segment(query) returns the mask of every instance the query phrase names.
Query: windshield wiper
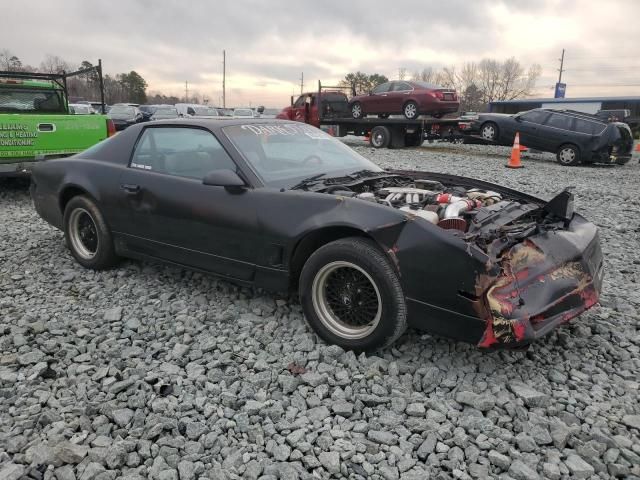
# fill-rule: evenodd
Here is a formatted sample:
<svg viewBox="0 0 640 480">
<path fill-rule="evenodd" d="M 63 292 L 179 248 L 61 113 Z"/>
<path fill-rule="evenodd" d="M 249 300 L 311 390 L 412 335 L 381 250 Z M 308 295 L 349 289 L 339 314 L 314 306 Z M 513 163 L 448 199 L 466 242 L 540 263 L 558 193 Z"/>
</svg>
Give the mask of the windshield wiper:
<svg viewBox="0 0 640 480">
<path fill-rule="evenodd" d="M 306 178 L 302 180 L 291 188 L 291 190 L 299 189 L 307 186 L 313 183 L 322 177 L 326 175 L 326 173 L 320 173 L 307 178 Z"/>
</svg>

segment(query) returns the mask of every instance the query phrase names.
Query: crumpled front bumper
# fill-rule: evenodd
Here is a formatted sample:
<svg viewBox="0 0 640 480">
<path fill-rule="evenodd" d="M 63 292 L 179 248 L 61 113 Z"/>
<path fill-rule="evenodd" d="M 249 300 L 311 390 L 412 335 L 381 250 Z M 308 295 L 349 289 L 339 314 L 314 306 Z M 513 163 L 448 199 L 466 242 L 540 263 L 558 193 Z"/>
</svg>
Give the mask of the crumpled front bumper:
<svg viewBox="0 0 640 480">
<path fill-rule="evenodd" d="M 512 247 L 501 259 L 502 272 L 484 294 L 486 310 L 489 314 L 484 333 L 478 345 L 487 348 L 524 346 L 543 336 L 559 325 L 569 321 L 597 303 L 602 288 L 603 268 L 603 258 L 596 227 L 576 214 L 568 229 L 536 235 Z"/>
</svg>

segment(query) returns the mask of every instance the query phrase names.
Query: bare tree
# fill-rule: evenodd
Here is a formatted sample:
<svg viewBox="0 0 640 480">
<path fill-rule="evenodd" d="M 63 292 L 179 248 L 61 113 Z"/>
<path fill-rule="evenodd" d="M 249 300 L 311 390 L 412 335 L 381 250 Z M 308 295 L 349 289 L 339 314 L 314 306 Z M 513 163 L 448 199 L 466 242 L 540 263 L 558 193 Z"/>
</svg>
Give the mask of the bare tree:
<svg viewBox="0 0 640 480">
<path fill-rule="evenodd" d="M 73 68 L 70 63 L 66 61 L 57 55 L 47 54 L 45 58 L 40 65 L 40 71 L 44 73 L 59 73 L 63 71 L 71 71 Z"/>
<path fill-rule="evenodd" d="M 406 76 L 406 68 L 404 67 L 400 67 L 398 70 L 398 79 L 401 80 L 405 80 Z"/>
<path fill-rule="evenodd" d="M 445 67 L 440 71 L 434 72 L 432 68 L 426 68 L 421 72 L 415 72 L 413 76 L 414 80 L 421 80 L 451 88 L 455 88 L 461 98 L 461 107 L 475 110 L 481 107 L 478 103 L 486 104 L 495 100 L 508 100 L 528 96 L 533 93 L 537 81 L 541 73 L 541 67 L 535 63 L 527 69 L 513 57 L 501 62 L 495 59 L 484 59 L 479 62 L 468 62 L 458 67 L 454 66 Z"/>
</svg>

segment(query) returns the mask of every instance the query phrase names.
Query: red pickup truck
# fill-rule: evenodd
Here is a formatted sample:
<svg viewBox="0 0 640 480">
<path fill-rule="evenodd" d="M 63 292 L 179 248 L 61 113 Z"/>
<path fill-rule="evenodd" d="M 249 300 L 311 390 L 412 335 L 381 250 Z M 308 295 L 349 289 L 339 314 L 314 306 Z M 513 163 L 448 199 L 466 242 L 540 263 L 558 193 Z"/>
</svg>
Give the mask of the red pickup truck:
<svg viewBox="0 0 640 480">
<path fill-rule="evenodd" d="M 302 93 L 294 103 L 292 98 L 291 106 L 285 107 L 275 118 L 297 121 L 307 123 L 320 128 L 320 118 L 317 99 L 319 92 Z M 340 91 L 322 91 L 321 98 L 322 120 L 326 120 L 349 117 L 348 97 Z"/>
</svg>

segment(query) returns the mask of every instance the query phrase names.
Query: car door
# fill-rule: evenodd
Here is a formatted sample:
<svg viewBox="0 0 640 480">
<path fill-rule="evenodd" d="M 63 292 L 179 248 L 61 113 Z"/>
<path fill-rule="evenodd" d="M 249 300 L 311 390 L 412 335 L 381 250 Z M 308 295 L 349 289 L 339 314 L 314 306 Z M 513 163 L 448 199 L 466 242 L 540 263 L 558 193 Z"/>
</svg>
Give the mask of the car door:
<svg viewBox="0 0 640 480">
<path fill-rule="evenodd" d="M 364 113 L 384 113 L 388 99 L 389 92 L 392 87 L 392 82 L 386 82 L 373 88 L 369 96 L 363 98 Z"/>
<path fill-rule="evenodd" d="M 201 128 L 181 126 L 146 127 L 137 142 L 129 167 L 121 177 L 121 206 L 126 209 L 129 222 L 121 237 L 131 252 L 159 258 L 236 279 L 250 281 L 254 276 L 257 246 L 260 241 L 253 192 L 248 188 L 239 193 L 232 193 L 223 187 L 204 185 L 201 179 L 208 173 L 217 169 L 238 170 L 236 165 L 212 133 Z"/>
<path fill-rule="evenodd" d="M 576 143 L 576 135 L 573 131 L 573 117 L 559 112 L 552 112 L 548 117 L 540 129 L 541 145 L 540 149 L 552 152 L 556 152 L 561 145 L 565 143 Z"/>
<path fill-rule="evenodd" d="M 524 146 L 536 149 L 537 148 L 543 148 L 545 140 L 542 125 L 549 116 L 549 112 L 542 110 L 533 110 L 519 115 L 515 117 L 516 122 L 509 122 L 515 129 L 515 131 L 509 133 L 510 137 L 515 136 L 516 130 L 520 135 L 520 144 Z"/>
<path fill-rule="evenodd" d="M 307 95 L 300 95 L 293 105 L 292 109 L 293 111 L 293 119 L 297 122 L 306 122 L 307 116 L 307 107 L 305 106 L 307 97 Z"/>
<path fill-rule="evenodd" d="M 402 111 L 404 104 L 412 93 L 413 89 L 409 83 L 401 81 L 394 82 L 391 90 L 387 98 L 384 106 L 385 108 L 385 112 L 396 114 L 402 113 Z"/>
</svg>

